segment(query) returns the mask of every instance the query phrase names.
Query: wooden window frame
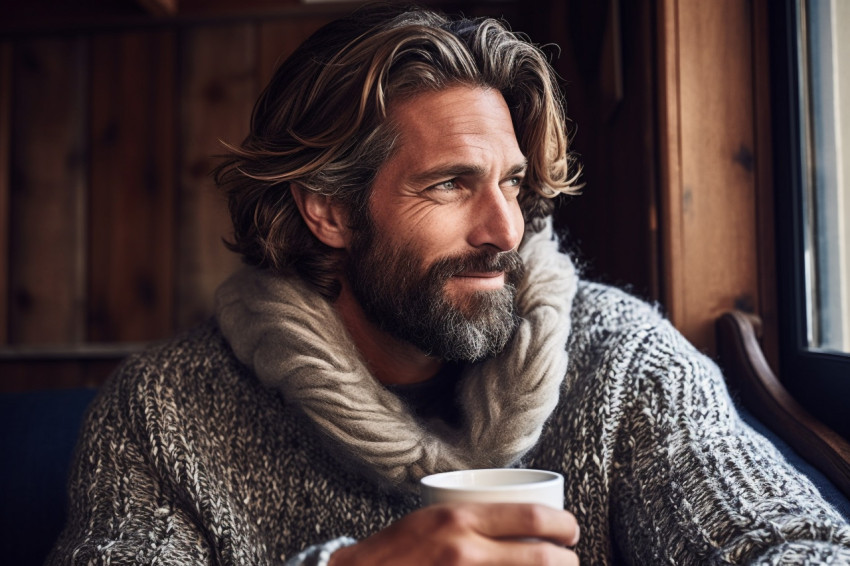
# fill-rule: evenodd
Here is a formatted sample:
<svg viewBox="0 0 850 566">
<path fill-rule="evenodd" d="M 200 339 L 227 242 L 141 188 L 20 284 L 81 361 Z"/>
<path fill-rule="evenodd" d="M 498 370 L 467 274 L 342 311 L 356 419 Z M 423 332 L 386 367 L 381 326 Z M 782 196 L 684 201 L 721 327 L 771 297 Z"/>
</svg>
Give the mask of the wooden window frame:
<svg viewBox="0 0 850 566">
<path fill-rule="evenodd" d="M 798 60 L 798 36 L 796 32 L 796 22 L 799 16 L 796 0 L 782 0 L 771 4 L 770 22 L 773 59 L 772 74 L 772 92 L 774 142 L 777 216 L 777 224 L 783 228 L 777 231 L 778 288 L 780 304 L 784 306 L 779 313 L 780 364 L 782 381 L 792 394 L 804 407 L 846 438 L 850 438 L 850 414 L 847 410 L 847 401 L 850 397 L 850 356 L 831 352 L 813 350 L 808 347 L 806 334 L 807 322 L 805 299 L 803 216 L 802 188 L 807 174 L 803 163 L 804 133 L 799 114 L 800 103 L 799 88 L 800 64 Z"/>
</svg>

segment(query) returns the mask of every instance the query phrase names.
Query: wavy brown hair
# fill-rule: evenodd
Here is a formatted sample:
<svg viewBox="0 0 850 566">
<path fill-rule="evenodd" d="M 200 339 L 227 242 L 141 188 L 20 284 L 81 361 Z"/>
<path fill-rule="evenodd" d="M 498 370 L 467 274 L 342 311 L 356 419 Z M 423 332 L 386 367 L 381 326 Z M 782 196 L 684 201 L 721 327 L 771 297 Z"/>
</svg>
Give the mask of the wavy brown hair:
<svg viewBox="0 0 850 566">
<path fill-rule="evenodd" d="M 387 112 L 393 101 L 457 85 L 477 86 L 499 90 L 508 104 L 520 148 L 528 160 L 527 175 L 518 200 L 527 224 L 531 229 L 552 210 L 552 196 L 575 191 L 578 172 L 568 151 L 563 104 L 554 73 L 540 49 L 494 19 L 453 19 L 422 8 L 381 5 L 364 8 L 317 31 L 281 64 L 253 108 L 250 133 L 240 146 L 228 146 L 230 154 L 215 172 L 216 182 L 226 189 L 235 235 L 227 247 L 243 255 L 245 262 L 283 274 L 295 271 L 327 297 L 335 298 L 339 289 L 337 278 L 345 254 L 320 242 L 304 223 L 289 189 L 291 183 L 337 200 L 346 207 L 352 229 L 363 229 L 369 223 L 368 204 L 369 190 L 380 167 L 392 154 L 398 134 Z"/>
</svg>

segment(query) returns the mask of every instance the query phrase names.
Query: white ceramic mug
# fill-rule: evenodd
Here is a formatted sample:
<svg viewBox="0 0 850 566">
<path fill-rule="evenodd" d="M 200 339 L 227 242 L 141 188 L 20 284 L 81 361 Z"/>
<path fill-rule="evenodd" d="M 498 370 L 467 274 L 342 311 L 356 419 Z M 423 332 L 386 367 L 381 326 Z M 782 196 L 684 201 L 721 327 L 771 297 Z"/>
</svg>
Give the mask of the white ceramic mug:
<svg viewBox="0 0 850 566">
<path fill-rule="evenodd" d="M 420 483 L 423 506 L 440 503 L 457 502 L 509 503 L 536 503 L 563 510 L 564 500 L 564 480 L 561 474 L 549 471 L 528 469 L 478 469 L 448 472 L 430 475 L 422 479 Z"/>
</svg>

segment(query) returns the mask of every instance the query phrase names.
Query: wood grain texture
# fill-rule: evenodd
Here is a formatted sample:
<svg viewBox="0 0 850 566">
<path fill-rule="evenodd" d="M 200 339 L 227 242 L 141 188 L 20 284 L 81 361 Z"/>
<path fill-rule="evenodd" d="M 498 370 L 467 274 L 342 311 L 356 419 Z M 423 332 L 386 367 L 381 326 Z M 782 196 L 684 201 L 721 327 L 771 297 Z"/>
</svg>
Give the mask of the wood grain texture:
<svg viewBox="0 0 850 566">
<path fill-rule="evenodd" d="M 136 0 L 138 4 L 148 12 L 155 16 L 172 16 L 177 14 L 179 7 L 179 0 Z"/>
<path fill-rule="evenodd" d="M 10 213 L 9 209 L 10 189 L 10 169 L 12 106 L 12 43 L 3 40 L 0 44 L 0 345 L 7 343 L 9 319 L 8 313 L 9 297 L 9 259 Z"/>
<path fill-rule="evenodd" d="M 760 344 L 765 357 L 775 375 L 779 372 L 778 301 L 774 190 L 771 119 L 770 70 L 768 0 L 753 0 L 753 44 L 754 48 L 753 67 L 755 117 L 755 138 L 756 224 L 758 243 L 759 312 L 763 328 Z"/>
<path fill-rule="evenodd" d="M 267 84 L 278 65 L 284 60 L 305 40 L 315 31 L 334 18 L 318 16 L 306 17 L 278 19 L 262 22 L 259 26 L 259 59 L 258 80 L 261 88 Z"/>
<path fill-rule="evenodd" d="M 224 153 L 222 142 L 239 143 L 247 135 L 251 110 L 258 94 L 257 75 L 257 38 L 255 25 L 247 24 L 188 28 L 181 39 L 181 116 L 180 167 L 178 204 L 177 326 L 186 327 L 212 315 L 214 290 L 240 263 L 239 258 L 224 247 L 222 239 L 230 239 L 232 231 L 224 197 L 213 183 L 210 173 L 217 161 L 214 156 Z"/>
<path fill-rule="evenodd" d="M 173 322 L 175 170 L 176 164 L 175 35 L 172 31 L 95 35 L 92 44 L 92 74 L 90 240 L 90 278 L 89 339 L 95 341 L 137 341 L 161 338 L 170 334 Z"/>
<path fill-rule="evenodd" d="M 672 322 L 680 328 L 684 320 L 685 293 L 681 283 L 684 278 L 684 248 L 682 220 L 683 185 L 682 174 L 682 147 L 679 52 L 678 0 L 661 0 L 658 11 L 659 94 L 660 183 L 660 234 L 662 275 L 660 279 L 663 301 Z"/>
<path fill-rule="evenodd" d="M 10 318 L 9 341 L 13 343 L 76 343 L 84 340 L 85 301 L 85 231 L 86 161 L 85 121 L 86 111 L 86 46 L 81 37 L 23 41 L 17 44 L 14 54 L 14 108 L 10 205 Z"/>
<path fill-rule="evenodd" d="M 10 1 L 3 2 L 0 23 L 0 34 L 9 35 L 36 34 L 40 35 L 84 31 L 92 32 L 129 31 L 158 26 L 176 27 L 188 24 L 206 25 L 266 20 L 276 18 L 293 18 L 320 16 L 332 19 L 348 14 L 358 7 L 367 4 L 369 0 L 353 0 L 306 3 L 300 0 L 89 0 L 74 2 L 66 0 L 29 0 L 25 2 Z M 523 11 L 516 8 L 521 4 L 515 0 L 487 0 L 470 2 L 465 0 L 432 0 L 426 2 L 449 12 L 465 11 L 468 15 L 484 12 L 498 16 L 503 14 L 509 17 L 509 21 L 516 22 L 512 15 Z"/>
<path fill-rule="evenodd" d="M 663 23 L 665 27 L 663 56 L 665 101 L 664 146 L 665 183 L 662 187 L 666 277 L 666 301 L 672 320 L 688 339 L 705 351 L 714 351 L 714 320 L 724 311 L 734 307 L 752 312 L 759 310 L 758 265 L 758 241 L 756 227 L 756 211 L 753 59 L 751 3 L 745 0 L 718 0 L 714 2 L 697 2 L 693 0 L 664 0 Z"/>
<path fill-rule="evenodd" d="M 22 2 L 8 0 L 2 3 L 2 18 L 0 18 L 0 33 L 9 34 L 37 34 L 42 36 L 47 33 L 66 32 L 77 32 L 83 29 L 89 29 L 93 26 L 110 26 L 134 24 L 142 24 L 151 17 L 137 2 L 126 0 L 89 0 L 74 2 L 63 0 L 29 0 Z"/>
<path fill-rule="evenodd" d="M 562 51 L 552 60 L 557 72 L 564 80 L 569 127 L 574 134 L 570 145 L 583 167 L 584 187 L 579 196 L 563 199 L 555 214 L 556 227 L 565 233 L 565 246 L 574 254 L 586 277 L 625 287 L 651 302 L 659 300 L 657 222 L 653 220 L 656 207 L 658 166 L 656 70 L 653 2 L 649 0 L 636 0 L 625 3 L 591 3 L 574 0 L 567 2 L 551 0 L 547 4 L 535 5 L 534 19 L 540 27 L 529 30 L 535 41 L 560 45 Z M 614 95 L 612 71 L 620 67 L 618 60 L 622 63 L 622 97 Z M 619 6 L 622 25 L 617 33 L 613 24 L 617 18 L 609 12 Z M 610 37 L 618 33 L 622 35 L 619 42 Z"/>
<path fill-rule="evenodd" d="M 64 359 L 10 360 L 0 360 L 0 373 L 3 377 L 0 383 L 0 392 L 4 393 L 66 388 L 91 387 L 100 387 L 120 363 L 120 359 L 106 358 L 102 359 L 68 360 Z"/>
</svg>

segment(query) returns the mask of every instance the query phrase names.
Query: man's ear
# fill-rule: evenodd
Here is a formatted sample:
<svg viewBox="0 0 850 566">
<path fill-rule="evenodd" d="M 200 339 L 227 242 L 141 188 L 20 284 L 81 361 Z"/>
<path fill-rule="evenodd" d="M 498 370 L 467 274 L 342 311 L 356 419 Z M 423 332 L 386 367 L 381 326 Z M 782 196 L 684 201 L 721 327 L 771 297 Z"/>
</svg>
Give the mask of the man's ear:
<svg viewBox="0 0 850 566">
<path fill-rule="evenodd" d="M 296 183 L 290 183 L 290 190 L 301 215 L 311 232 L 323 243 L 333 248 L 346 248 L 348 243 L 348 232 L 345 215 L 341 206 L 326 195 L 321 195 L 307 189 Z"/>
</svg>

